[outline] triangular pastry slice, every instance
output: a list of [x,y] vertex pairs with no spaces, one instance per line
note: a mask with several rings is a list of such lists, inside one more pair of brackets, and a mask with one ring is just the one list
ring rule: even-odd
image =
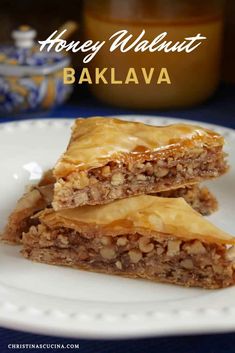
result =
[[57,211],[46,209],[37,215],[40,221],[39,226],[32,226],[27,234],[23,234],[23,255],[31,260],[58,265],[64,265],[86,270],[121,275],[134,278],[142,278],[156,281],[172,283],[187,286],[195,286],[207,288],[217,288],[229,286],[234,284],[234,252],[235,238],[216,227],[194,210],[181,198],[171,199],[152,196],[137,196],[100,206],[86,206],[70,209]]
[[53,207],[56,210],[86,205],[105,204],[120,199],[142,194],[153,194],[164,191],[180,188],[209,179],[217,177],[226,172],[228,168],[223,150],[224,141],[222,136],[213,131],[198,126],[183,124],[178,124],[166,126],[152,126],[141,123],[131,122],[110,118],[93,117],[84,119],[77,119],[73,125],[71,139],[66,151],[56,164],[53,172],[56,179],[54,194]]

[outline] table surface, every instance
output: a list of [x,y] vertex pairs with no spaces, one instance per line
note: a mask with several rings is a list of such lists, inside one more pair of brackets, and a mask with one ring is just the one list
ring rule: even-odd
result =
[[[82,353],[133,353],[131,352],[151,353],[155,352],[162,353],[235,353],[235,327],[234,333],[211,335],[203,335],[154,338],[135,340],[106,341],[74,339],[69,339],[61,337],[53,337],[38,335],[0,328],[0,353],[9,352],[8,344],[46,344],[50,343],[57,344],[70,344],[79,343],[81,349],[58,349],[59,352],[69,352],[79,351]],[[199,106],[184,110],[154,111],[123,109],[104,105],[87,95],[78,98],[78,92],[75,93],[69,103],[43,115],[27,116],[26,119],[39,118],[65,118],[85,117],[95,115],[145,114],[150,115],[167,116],[200,121],[221,125],[235,129],[235,86],[222,85],[214,96],[207,102]],[[0,122],[4,122],[13,121],[20,118],[2,117]],[[46,349],[36,349],[37,352],[53,352],[57,351],[46,347]],[[20,352],[26,351],[31,352],[34,349],[16,349]],[[26,117],[20,117],[21,120]]]

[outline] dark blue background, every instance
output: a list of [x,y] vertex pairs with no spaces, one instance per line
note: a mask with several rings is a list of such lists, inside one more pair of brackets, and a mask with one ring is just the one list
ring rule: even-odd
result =
[[[235,353],[235,326],[234,333],[215,335],[206,335],[171,337],[114,341],[105,341],[58,338],[32,334],[0,328],[0,353],[11,352],[6,346],[10,343],[42,343],[80,343],[80,350],[67,350],[65,352],[98,353],[130,353],[134,352],[147,353]],[[194,108],[185,110],[157,111],[136,111],[105,106],[86,95],[80,98],[80,101],[76,104],[78,93],[71,99],[70,103],[42,116],[43,118],[48,117],[59,117],[74,118],[79,116],[127,114],[144,114],[165,116],[169,116],[212,123],[228,127],[235,128],[235,86],[222,85],[215,96],[206,103]],[[1,122],[11,121],[15,118],[1,118]],[[54,350],[34,350],[34,352],[51,352]],[[64,352],[65,350],[57,350],[55,352]],[[22,350],[15,350],[15,352],[22,352]],[[24,352],[30,352],[30,350],[24,350]]]

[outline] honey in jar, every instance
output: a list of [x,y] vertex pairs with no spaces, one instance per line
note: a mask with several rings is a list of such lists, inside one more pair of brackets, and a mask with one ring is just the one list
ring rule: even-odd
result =
[[[94,41],[109,41],[111,36],[118,31],[125,30],[137,38],[144,29],[145,33],[144,38],[150,42],[163,32],[167,32],[167,40],[174,42],[183,42],[186,38],[200,34],[207,39],[192,52],[169,52],[159,51],[153,52],[147,51],[141,52],[132,50],[125,52],[118,50],[110,52],[110,46],[104,46],[89,64],[90,71],[94,72],[95,68],[103,68],[114,69],[118,80],[124,82],[129,69],[133,67],[138,75],[138,84],[134,82],[127,84],[114,84],[110,82],[106,83],[92,84],[91,88],[94,95],[104,102],[124,107],[139,108],[166,108],[191,106],[205,100],[213,94],[218,84],[220,76],[220,67],[221,47],[223,28],[223,20],[222,1],[214,0],[201,1],[187,0],[176,1],[172,0],[128,0],[124,1],[110,0],[86,0],[84,15],[84,23],[85,37]],[[153,67],[156,77],[147,84],[141,72],[143,68],[149,73]],[[169,75],[170,83],[166,80],[158,84],[158,79],[162,68],[166,68]]]

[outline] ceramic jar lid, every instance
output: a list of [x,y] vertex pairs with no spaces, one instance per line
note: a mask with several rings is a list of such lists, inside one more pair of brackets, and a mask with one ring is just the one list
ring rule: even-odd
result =
[[66,66],[70,63],[70,58],[61,53],[57,53],[53,51],[48,52],[46,51],[39,52],[39,46],[35,46],[35,38],[37,34],[35,30],[30,27],[26,26],[22,26],[12,32],[12,37],[15,41],[14,45],[0,45],[0,75],[5,76],[13,76],[36,75],[46,75],[54,72]]

